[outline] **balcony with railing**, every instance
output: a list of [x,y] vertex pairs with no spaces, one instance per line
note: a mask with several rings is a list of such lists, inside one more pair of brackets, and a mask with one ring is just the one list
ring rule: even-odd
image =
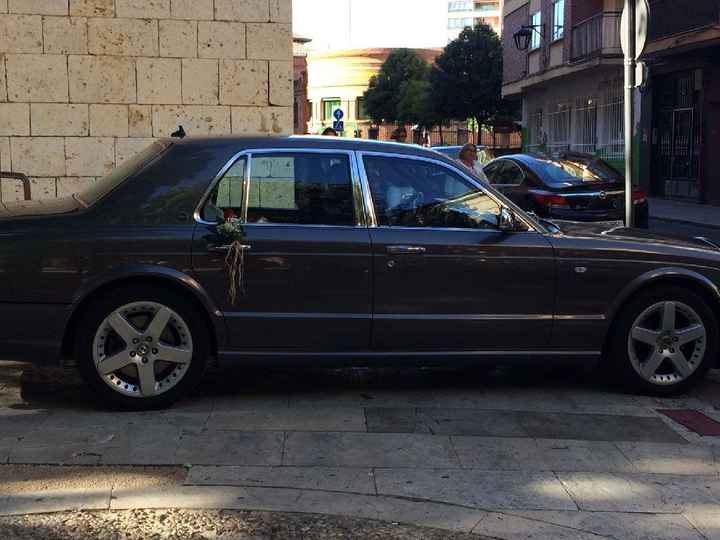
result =
[[621,14],[617,12],[602,12],[572,27],[571,62],[580,61],[597,56],[604,55],[614,56],[622,54],[620,42],[620,22]]

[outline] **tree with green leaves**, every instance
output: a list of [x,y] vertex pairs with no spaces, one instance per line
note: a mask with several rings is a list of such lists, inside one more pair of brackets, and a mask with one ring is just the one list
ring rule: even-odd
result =
[[416,124],[422,128],[430,129],[442,123],[444,119],[440,114],[433,101],[431,85],[429,79],[416,79],[408,82],[405,86],[398,104],[397,115],[399,122],[409,124]]
[[473,119],[478,128],[478,137],[482,126],[493,118],[501,109],[501,93],[503,61],[501,40],[488,24],[480,23],[474,27],[463,30],[458,38],[447,45],[444,51],[437,59],[430,76],[434,106],[438,112],[457,120]]
[[[368,89],[364,94],[366,110],[373,123],[394,122],[399,121],[399,105],[404,96],[409,84],[413,81],[427,81],[430,66],[411,50],[407,49],[396,49],[391,52],[381,67],[379,73],[371,78]],[[417,87],[412,90],[417,95]]]

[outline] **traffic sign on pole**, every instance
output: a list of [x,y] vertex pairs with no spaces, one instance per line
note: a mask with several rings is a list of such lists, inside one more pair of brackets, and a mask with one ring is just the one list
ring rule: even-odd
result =
[[333,112],[333,116],[335,119],[335,120],[339,122],[339,121],[343,120],[344,116],[344,113],[342,109],[338,108]]
[[343,132],[344,130],[344,122],[340,120],[333,122],[333,129],[337,132]]
[[[635,50],[634,59],[638,60],[643,53],[647,42],[648,35],[649,13],[649,7],[648,0],[635,0]],[[627,7],[622,13],[620,39],[623,52],[627,55],[628,51],[629,15]]]

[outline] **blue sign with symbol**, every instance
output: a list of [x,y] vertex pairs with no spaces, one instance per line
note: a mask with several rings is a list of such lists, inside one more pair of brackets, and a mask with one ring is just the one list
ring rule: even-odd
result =
[[344,117],[344,112],[341,110],[343,109],[336,109],[333,114],[334,117],[337,122],[341,121]]
[[344,122],[342,121],[337,121],[333,122],[333,129],[338,132],[340,132],[344,131]]

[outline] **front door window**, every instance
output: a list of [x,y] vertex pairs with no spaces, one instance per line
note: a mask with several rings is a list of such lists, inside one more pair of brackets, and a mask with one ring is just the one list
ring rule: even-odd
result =
[[426,228],[497,229],[500,206],[490,197],[470,182],[443,166],[419,160],[369,156],[364,158],[364,164],[373,199],[378,226]]

